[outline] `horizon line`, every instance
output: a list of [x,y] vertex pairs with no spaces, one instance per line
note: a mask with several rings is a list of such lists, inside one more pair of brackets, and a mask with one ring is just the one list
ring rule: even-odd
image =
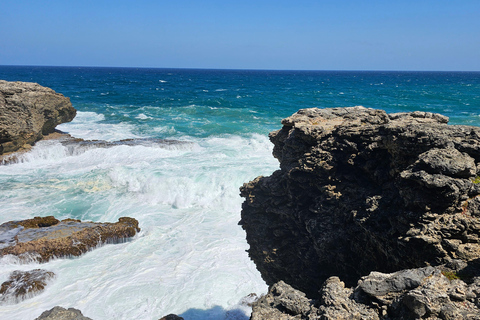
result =
[[382,69],[278,69],[246,68],[216,68],[194,67],[152,67],[112,66],[94,66],[66,65],[62,66],[46,65],[25,65],[19,64],[3,65],[3,63],[0,67],[39,67],[62,68],[99,68],[122,69],[148,69],[171,70],[204,70],[227,71],[277,71],[300,72],[463,72],[478,73],[480,70],[471,71],[463,70],[404,70]]

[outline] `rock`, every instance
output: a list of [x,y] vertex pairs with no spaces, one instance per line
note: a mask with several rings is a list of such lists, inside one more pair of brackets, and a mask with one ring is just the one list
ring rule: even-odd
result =
[[66,309],[58,306],[57,306],[49,310],[44,312],[37,318],[34,320],[91,320],[93,319],[83,316],[83,315],[81,311],[73,308]]
[[23,148],[27,148],[46,135],[53,132],[55,128],[58,124],[71,121],[76,116],[76,111],[68,98],[50,89],[35,83],[21,82],[11,82],[0,80],[0,155],[16,151]]
[[163,317],[158,320],[183,320],[185,319],[174,314],[170,314],[168,315]]
[[112,223],[81,222],[80,220],[68,219],[60,221],[51,216],[46,217],[36,217],[32,219],[20,221],[11,221],[0,225],[0,256],[11,254],[17,256],[21,259],[26,260],[33,259],[39,262],[45,262],[57,257],[64,257],[79,256],[103,243],[117,243],[134,236],[140,230],[137,219],[125,217],[120,218],[118,222]]
[[10,274],[9,279],[1,284],[0,291],[0,302],[7,303],[16,303],[28,298],[32,297],[42,292],[47,284],[48,280],[52,279],[56,275],[52,272],[40,269],[36,269],[31,271],[14,271]]
[[245,199],[240,223],[246,232],[249,245],[249,255],[269,286],[281,280],[306,293],[307,297],[315,297],[326,279],[336,275],[349,286],[355,286],[359,278],[373,271],[391,273],[399,270],[441,265],[458,258],[477,271],[480,258],[480,127],[447,125],[448,118],[441,115],[423,112],[402,113],[389,115],[384,111],[358,107],[326,109],[304,109],[283,120],[283,129],[269,134],[274,146],[273,154],[280,162],[280,169],[268,177],[259,177],[241,187],[241,194]]
[[480,319],[480,277],[475,277],[470,285],[459,279],[449,280],[444,274],[446,266],[439,266],[405,270],[390,274],[385,274],[374,272],[367,276],[363,277],[355,288],[346,288],[344,284],[339,278],[334,276],[327,279],[314,299],[308,299],[304,294],[281,281],[271,286],[267,295],[261,298],[253,304],[251,320],[259,320],[282,319],[286,320],[301,319],[315,320],[354,319],[369,319],[373,320],[382,319],[394,320],[407,319]]
[[365,319],[374,320],[380,319],[377,314],[371,307],[358,303],[350,298],[353,290],[345,288],[343,283],[336,277],[332,277],[326,281],[321,291],[319,300],[311,300],[306,298],[305,294],[295,289],[281,281],[271,286],[267,295],[262,297],[253,304],[251,320],[282,320],[305,319],[312,320],[320,319],[324,320],[345,319],[356,319],[361,320]]

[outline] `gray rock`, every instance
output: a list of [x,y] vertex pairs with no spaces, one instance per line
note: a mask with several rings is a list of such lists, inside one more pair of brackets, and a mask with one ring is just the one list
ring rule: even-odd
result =
[[53,132],[55,128],[58,124],[71,121],[76,116],[76,111],[73,107],[69,99],[49,88],[47,88],[35,83],[23,82],[11,82],[0,80],[0,155],[16,151],[22,148],[27,148],[46,135]]
[[448,118],[437,114],[422,112],[403,113],[388,115],[385,111],[358,107],[327,109],[304,109],[283,120],[283,128],[269,135],[274,145],[273,155],[280,161],[280,169],[268,177],[259,177],[241,187],[241,194],[245,199],[240,223],[246,232],[250,255],[267,284],[272,285],[281,280],[306,293],[307,297],[315,297],[327,278],[338,275],[349,287],[355,286],[359,278],[375,271],[386,273],[447,263],[458,258],[477,271],[480,257],[480,131],[478,127],[447,125]]
[[57,306],[49,310],[44,312],[37,318],[34,320],[91,320],[93,319],[83,316],[83,315],[81,311],[73,308],[66,309],[62,307]]
[[308,299],[304,294],[281,281],[271,286],[268,294],[253,304],[251,320],[265,320],[282,319],[287,320],[300,319],[317,320],[351,319],[392,320],[415,319],[456,319],[480,319],[480,277],[474,278],[469,284],[459,279],[450,279],[446,275],[451,275],[445,266],[440,266],[405,270],[389,274],[374,272],[367,276],[363,277],[355,288],[347,288],[339,278],[334,276],[327,279],[314,299]]

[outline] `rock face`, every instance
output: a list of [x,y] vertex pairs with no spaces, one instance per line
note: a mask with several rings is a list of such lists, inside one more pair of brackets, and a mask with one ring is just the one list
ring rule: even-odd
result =
[[47,282],[56,275],[52,272],[41,269],[36,269],[31,271],[15,271],[10,274],[9,279],[1,284],[0,291],[0,302],[7,303],[16,303],[20,301],[34,296],[42,292],[47,284]]
[[274,147],[273,155],[280,161],[280,169],[268,177],[260,177],[242,187],[241,194],[245,199],[240,223],[245,230],[250,247],[249,254],[266,282],[271,285],[281,280],[306,293],[307,298],[316,297],[324,282],[332,276],[337,276],[349,286],[355,286],[359,278],[375,271],[388,273],[406,269],[441,265],[458,258],[466,262],[471,270],[477,270],[480,259],[480,127],[446,125],[449,118],[436,114],[421,112],[389,114],[381,110],[353,107],[329,109],[305,109],[282,121],[284,128],[269,135]]
[[114,223],[106,223],[84,222],[79,220],[67,219],[60,221],[51,216],[46,217],[36,217],[31,219],[20,221],[11,221],[0,225],[0,256],[9,254],[17,256],[22,259],[28,260],[32,259],[41,262],[45,262],[53,258],[60,257],[64,257],[79,256],[101,244],[106,243],[117,243],[134,236],[140,229],[136,219],[126,217],[120,218],[118,222]]
[[55,307],[50,310],[44,312],[37,318],[34,320],[91,320],[93,319],[83,316],[83,315],[81,311],[73,308],[66,309],[58,306],[56,307]]
[[76,116],[76,111],[68,98],[50,89],[35,83],[21,82],[11,82],[0,80],[0,155],[18,150],[34,143],[39,140],[45,135],[52,133],[58,124],[71,121]]
[[367,319],[371,320],[386,319],[480,319],[480,277],[475,278],[469,285],[458,279],[449,279],[448,275],[458,274],[454,271],[447,271],[446,266],[440,267],[429,267],[405,270],[390,274],[374,272],[367,276],[361,278],[356,288],[347,288],[343,282],[337,277],[330,277],[324,283],[315,299],[308,299],[304,294],[281,281],[270,287],[269,293],[254,304],[251,320],[292,320],[296,319],[321,320],[351,319],[360,320]]

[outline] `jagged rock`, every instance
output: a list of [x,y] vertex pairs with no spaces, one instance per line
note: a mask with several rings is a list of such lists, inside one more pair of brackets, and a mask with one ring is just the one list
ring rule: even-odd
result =
[[16,151],[22,148],[27,148],[46,135],[53,132],[55,128],[58,124],[71,121],[76,116],[76,111],[72,106],[70,99],[50,89],[35,83],[23,82],[11,82],[0,80],[0,155]]
[[121,242],[128,238],[132,237],[140,230],[137,219],[125,217],[120,218],[118,222],[112,223],[83,222],[79,220],[67,219],[60,221],[51,216],[46,217],[36,217],[31,219],[20,221],[11,221],[0,225],[0,256],[9,254],[14,255],[26,260],[33,259],[39,262],[45,262],[53,258],[62,257],[78,256],[90,250],[103,243],[114,243]]
[[423,112],[388,114],[382,110],[353,107],[329,109],[304,109],[283,120],[283,129],[269,134],[274,146],[273,154],[280,162],[280,169],[268,177],[259,177],[241,187],[241,194],[245,199],[240,223],[246,231],[250,257],[254,261],[264,280],[270,285],[282,280],[312,297],[316,296],[324,281],[332,276],[338,276],[349,286],[354,286],[359,278],[373,271],[388,272],[447,263],[453,259],[461,259],[477,271],[480,260],[480,127],[447,125],[448,119],[441,115]]
[[380,319],[390,320],[411,319],[480,319],[480,277],[476,277],[468,284],[459,279],[450,280],[445,274],[445,266],[439,266],[405,270],[390,274],[374,272],[367,276],[363,277],[355,288],[346,288],[344,284],[339,278],[334,276],[327,279],[314,299],[308,299],[304,294],[281,281],[271,286],[268,294],[253,304],[251,320],[268,320],[278,319],[287,320],[300,319],[313,320],[356,319],[360,320],[365,319],[375,320]]
[[44,312],[37,318],[34,320],[92,320],[92,319],[84,316],[80,310],[72,308],[66,309],[62,307],[57,306],[49,310]]
[[0,291],[0,302],[7,303],[16,303],[20,301],[34,296],[42,292],[47,284],[48,280],[52,279],[56,275],[52,272],[41,269],[37,269],[29,271],[14,271],[10,274],[9,279],[1,284]]

